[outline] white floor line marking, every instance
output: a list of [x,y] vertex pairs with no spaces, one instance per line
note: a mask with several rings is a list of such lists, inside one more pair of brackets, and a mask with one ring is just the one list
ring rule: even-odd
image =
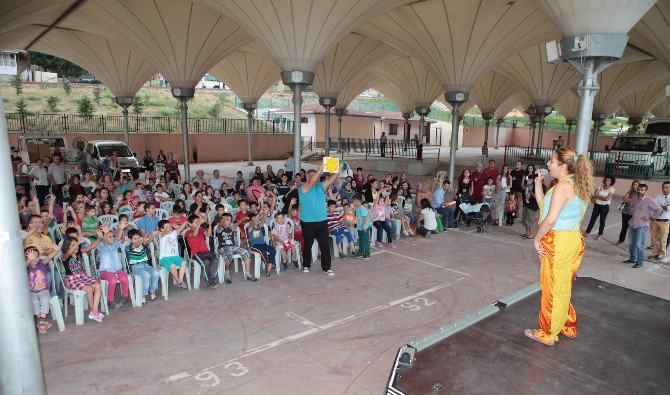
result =
[[[481,237],[496,241],[512,244],[523,247],[532,248],[533,248],[532,244],[525,244],[508,240],[503,239],[501,238],[497,238],[485,235],[480,233],[479,235],[478,233],[478,237]],[[453,231],[466,234],[469,233],[457,229],[453,229]]]
[[663,266],[655,264],[656,265],[654,265],[646,270],[648,273],[656,275],[670,278],[670,275],[659,273],[656,272],[656,269],[659,268],[663,268]]
[[382,251],[384,252],[398,256],[411,260],[422,263],[442,269],[454,272],[463,275],[469,276],[470,274],[452,269],[428,262],[411,257],[387,250],[388,251]]
[[609,225],[604,228],[604,230],[606,230],[613,227],[621,225],[623,223],[620,221],[616,223],[615,224]]
[[300,316],[293,312],[290,311],[285,313],[285,315],[295,320],[308,327],[313,328],[318,328],[320,327],[316,324],[301,316]]
[[289,342],[300,339],[321,331],[329,329],[392,307],[418,297],[452,286],[465,279],[465,277],[461,277],[451,282],[439,285],[396,300],[383,305],[374,307],[356,314],[319,326],[313,328],[282,339],[277,340],[254,348],[242,353],[231,359],[196,371],[184,371],[173,375],[167,378],[164,382],[175,382],[199,373],[217,368],[239,360],[276,347]]

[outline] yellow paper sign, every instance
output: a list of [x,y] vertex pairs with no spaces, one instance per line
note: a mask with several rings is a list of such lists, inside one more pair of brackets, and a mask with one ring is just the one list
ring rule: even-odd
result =
[[331,173],[338,173],[339,171],[339,159],[334,157],[324,157],[323,160],[324,168],[324,172]]

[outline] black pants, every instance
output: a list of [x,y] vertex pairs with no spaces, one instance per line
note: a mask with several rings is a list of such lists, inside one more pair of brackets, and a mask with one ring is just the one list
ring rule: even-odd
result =
[[327,225],[327,221],[315,222],[305,222],[301,221],[302,233],[304,240],[304,248],[302,252],[303,263],[303,267],[310,268],[312,260],[311,248],[314,241],[317,241],[321,255],[321,266],[323,271],[327,271],[331,269],[330,237]]
[[46,197],[49,193],[49,188],[51,188],[47,185],[44,186],[40,185],[36,185],[35,187],[36,191],[36,195],[39,201],[40,205],[41,206],[45,205],[45,199]]
[[632,218],[632,215],[624,213],[622,213],[622,226],[619,237],[618,242],[620,243],[624,243],[626,238],[628,227],[629,220]]
[[381,156],[383,157],[387,156],[385,155],[386,151],[386,143],[380,143],[380,148]]
[[386,221],[375,221],[374,220],[373,225],[377,230],[377,242],[381,244],[383,237],[382,231],[385,231],[387,235],[387,240],[389,244],[393,243],[393,233],[391,228],[388,222]]
[[52,190],[53,194],[56,199],[56,203],[62,206],[63,204],[63,189],[65,185],[65,183],[61,184],[58,184],[52,185]]
[[206,281],[210,281],[210,279],[216,279],[217,277],[219,260],[215,252],[211,251],[207,251],[205,252],[195,253],[194,258],[198,263],[204,267],[205,277]]
[[609,212],[610,205],[603,205],[595,203],[593,209],[592,213],[586,232],[587,234],[590,233],[595,224],[595,223],[599,216],[600,218],[598,235],[602,237],[604,230],[607,216]]

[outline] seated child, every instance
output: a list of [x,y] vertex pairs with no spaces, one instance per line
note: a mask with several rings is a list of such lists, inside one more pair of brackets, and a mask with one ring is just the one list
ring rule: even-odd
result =
[[[104,315],[98,311],[101,295],[101,285],[99,281],[92,277],[86,275],[84,269],[84,264],[82,250],[80,247],[84,239],[81,234],[77,237],[71,236],[66,237],[61,248],[62,253],[61,258],[65,272],[65,276],[63,280],[64,284],[68,289],[77,290],[85,290],[87,301],[90,311],[88,318],[95,321],[102,322]],[[98,231],[97,240],[88,247],[94,248],[99,243],[102,238],[102,231]]]
[[148,264],[149,260],[146,247],[159,232],[155,231],[142,237],[140,231],[136,229],[129,229],[128,234],[130,242],[126,247],[126,254],[131,271],[133,275],[141,277],[143,290],[141,303],[144,304],[147,302],[146,298],[148,294],[153,302],[156,298],[155,290],[156,291],[160,276],[158,270]]
[[[247,201],[241,200],[238,202],[240,210],[235,217],[235,226],[242,230],[244,229],[246,223],[249,222],[251,213],[248,209]],[[240,237],[241,238],[240,243],[244,246],[246,243],[247,236],[245,232],[241,232]]]
[[99,219],[96,215],[96,207],[92,205],[85,205],[85,216],[82,221],[81,231],[84,236],[89,238],[91,241],[95,241],[96,237],[96,233],[100,225]]
[[168,220],[160,220],[158,226],[158,230],[160,231],[159,248],[160,265],[171,274],[177,283],[177,286],[182,289],[188,289],[188,287],[184,282],[184,277],[186,270],[186,262],[179,254],[179,249],[178,236],[189,222],[183,222],[174,229]]
[[244,273],[245,279],[253,282],[258,280],[250,273],[250,253],[245,249],[237,245],[235,234],[232,224],[232,215],[229,213],[224,213],[220,222],[216,229],[215,234],[218,241],[218,254],[225,259],[226,263],[225,266],[226,268],[224,276],[226,283],[231,283],[229,272],[230,265],[235,255],[239,255],[244,262]]
[[52,324],[47,321],[46,318],[50,310],[50,302],[51,296],[50,289],[50,285],[47,273],[47,269],[43,262],[51,260],[58,252],[58,248],[54,246],[48,247],[47,254],[44,259],[40,259],[40,254],[37,248],[32,245],[24,249],[24,257],[26,262],[30,292],[33,306],[33,312],[37,319],[36,325],[39,333],[46,333]]
[[265,221],[265,212],[258,215],[251,215],[251,221],[247,228],[248,238],[250,247],[260,253],[262,260],[266,262],[266,267],[265,272],[268,277],[270,276],[270,272],[276,263],[275,260],[276,249],[265,242],[265,229],[263,225]]
[[295,247],[296,243],[292,236],[294,230],[292,225],[286,221],[285,215],[281,212],[277,212],[275,215],[275,225],[271,232],[273,241],[276,249],[280,249],[281,253],[282,265],[284,269],[287,269],[288,263],[286,252],[291,249],[292,262],[294,267],[298,267],[297,255]]
[[209,250],[207,244],[206,237],[212,237],[212,222],[207,223],[207,230],[203,229],[202,225],[208,222],[204,218],[194,214],[188,217],[189,229],[185,232],[184,237],[192,258],[204,268],[205,278],[207,287],[216,288],[219,286],[218,277],[218,258],[215,252]]
[[355,248],[352,236],[348,228],[345,227],[343,220],[344,216],[342,212],[337,210],[337,203],[333,200],[329,200],[328,204],[327,223],[330,234],[335,236],[340,258],[345,258],[345,254],[343,252],[343,242],[345,237],[349,244],[349,249],[353,254]]
[[[118,253],[122,243],[124,241],[123,228],[119,225],[115,239],[115,233],[111,230],[104,233],[102,241],[97,247],[100,261],[100,279],[108,281],[108,290],[107,295],[109,308],[120,308],[124,306],[130,296],[129,287],[129,280],[127,274],[124,269]],[[121,291],[122,299],[115,304],[115,292],[117,284],[121,284]]]

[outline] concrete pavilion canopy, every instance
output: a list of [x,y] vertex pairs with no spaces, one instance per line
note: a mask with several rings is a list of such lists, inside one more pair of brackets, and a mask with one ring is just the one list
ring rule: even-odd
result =
[[494,113],[494,119],[501,120],[505,118],[511,111],[515,109],[523,111],[523,106],[516,95],[512,95],[499,106],[496,109]]
[[55,16],[64,14],[68,9],[76,4],[77,0],[2,0],[0,3],[0,48],[4,49],[13,47],[18,48],[26,48],[53,23]]
[[653,107],[659,104],[666,99],[665,90],[665,86],[670,84],[670,73],[667,73],[665,78],[662,78],[652,83],[646,85],[625,96],[620,102],[621,107],[629,118],[640,120],[646,117]]
[[498,72],[492,71],[485,75],[475,84],[470,92],[470,97],[483,113],[493,113],[506,101],[515,93],[519,90],[518,85],[511,79]]
[[337,98],[344,87],[356,76],[383,62],[402,56],[403,54],[386,44],[374,39],[355,33],[350,33],[333,48],[318,64],[315,70],[315,78],[312,86],[314,91],[322,98]]
[[201,4],[180,0],[87,0],[74,13],[60,23],[61,27],[85,31],[115,38],[142,54],[164,75],[173,88],[193,88],[202,77],[206,73],[225,56],[252,42],[253,38],[236,23]]
[[652,108],[651,112],[657,117],[670,117],[670,98],[665,98],[663,101]]
[[594,117],[599,116],[608,116],[620,108],[619,102],[628,94],[644,86],[660,79],[667,75],[667,70],[660,61],[646,61],[630,63],[615,64],[598,75],[598,81],[601,88],[595,98],[593,111]]
[[280,79],[280,70],[278,65],[275,61],[269,54],[265,55],[262,54],[262,48],[258,48],[258,45],[252,45],[227,56],[209,71],[220,80],[226,83],[240,99],[245,103],[256,103],[259,99],[274,83]]
[[555,103],[554,107],[558,110],[558,112],[566,118],[566,120],[575,121],[577,120],[579,111],[579,98],[575,92],[576,91],[570,91],[567,96]]
[[629,33],[629,42],[650,53],[652,53],[665,64],[666,68],[670,69],[670,2],[666,0],[659,0],[642,18],[633,28]]
[[89,33],[62,29],[52,29],[33,46],[35,50],[61,57],[81,66],[96,76],[117,97],[133,97],[149,78],[156,74],[156,70],[153,65],[126,45],[113,39],[100,36]]
[[558,31],[537,4],[535,0],[517,0],[510,5],[504,1],[472,0],[426,0],[393,9],[361,26],[357,31],[386,42],[419,60],[435,73],[445,92],[468,92],[474,83],[501,61],[520,50],[559,37]]
[[402,113],[412,113],[416,106],[415,101],[409,96],[407,92],[394,82],[383,80],[385,81],[371,88],[381,93],[388,98],[399,108]]
[[535,106],[552,106],[568,93],[570,89],[574,89],[581,79],[581,73],[566,62],[560,62],[553,64],[547,61],[546,49],[544,43],[522,50],[501,62],[496,66],[497,70],[515,81],[527,92]]
[[304,71],[314,71],[319,61],[324,58],[332,48],[359,25],[388,10],[407,3],[414,0],[306,0],[280,1],[260,0],[200,0],[217,12],[231,17],[246,29],[272,53],[283,71],[299,70]]
[[383,63],[374,68],[372,72],[388,81],[395,83],[404,90],[414,103],[415,107],[430,107],[437,97],[441,95],[443,91],[441,85],[432,72],[428,69],[418,60],[410,57],[405,57]]
[[336,98],[337,102],[334,108],[337,109],[346,109],[352,101],[358,97],[361,93],[370,88],[384,82],[383,79],[371,73],[363,73],[357,75],[350,79],[348,84],[341,89],[339,94]]

